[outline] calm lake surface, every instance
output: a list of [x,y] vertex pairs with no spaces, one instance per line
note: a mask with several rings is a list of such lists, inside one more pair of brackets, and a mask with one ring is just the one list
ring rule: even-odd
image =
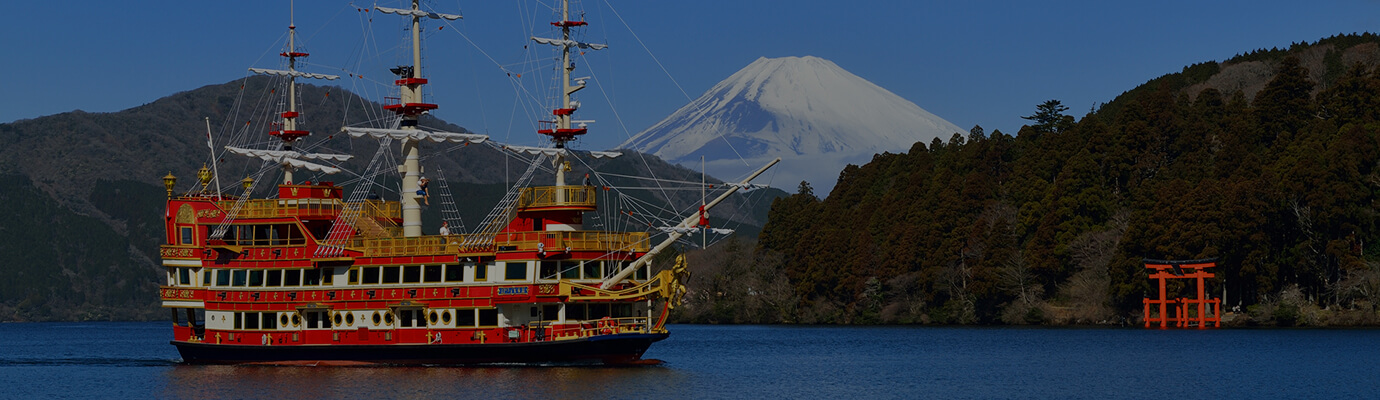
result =
[[647,398],[1363,398],[1380,398],[1380,330],[1238,330],[1170,331],[1124,329],[710,326],[672,326],[672,337],[654,345],[645,356],[665,362],[651,367],[431,367],[252,367],[180,365],[176,350],[166,342],[172,333],[168,323],[11,323],[0,327],[0,398],[90,397],[95,398]]

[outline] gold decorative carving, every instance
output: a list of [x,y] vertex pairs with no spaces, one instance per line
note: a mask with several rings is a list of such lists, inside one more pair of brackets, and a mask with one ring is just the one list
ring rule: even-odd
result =
[[190,205],[183,203],[179,208],[177,213],[176,222],[182,224],[195,224],[195,214],[193,209]]

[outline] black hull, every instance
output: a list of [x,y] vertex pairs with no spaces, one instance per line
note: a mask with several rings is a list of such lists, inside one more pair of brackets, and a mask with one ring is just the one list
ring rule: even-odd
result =
[[267,346],[245,345],[223,345],[172,341],[187,364],[274,364],[295,365],[332,364],[341,365],[364,364],[405,365],[539,364],[636,364],[651,344],[666,338],[669,333],[647,334],[627,333],[570,340],[518,343],[464,344],[396,344],[374,345],[287,345]]

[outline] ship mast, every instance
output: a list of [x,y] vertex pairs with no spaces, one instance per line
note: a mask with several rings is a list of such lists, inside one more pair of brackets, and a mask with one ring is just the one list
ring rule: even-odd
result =
[[461,19],[460,15],[434,13],[419,10],[419,0],[411,0],[411,9],[395,9],[384,7],[374,7],[381,12],[409,17],[411,21],[412,66],[399,66],[390,70],[400,78],[394,82],[400,89],[400,103],[384,106],[385,110],[390,110],[401,116],[399,133],[388,133],[400,139],[404,160],[402,168],[404,174],[402,183],[403,187],[402,203],[403,233],[404,237],[417,237],[422,235],[421,218],[421,208],[418,202],[422,196],[417,194],[421,174],[419,141],[429,133],[418,130],[418,122],[421,115],[438,108],[437,104],[423,103],[422,86],[428,83],[427,79],[421,78],[421,29],[420,22],[422,18],[454,20]]
[[268,134],[278,138],[283,142],[282,151],[274,152],[255,152],[251,155],[249,150],[234,148],[229,149],[233,152],[279,162],[283,168],[284,173],[283,184],[293,184],[293,171],[301,166],[314,171],[333,173],[338,169],[303,162],[297,159],[338,159],[342,157],[348,160],[348,156],[331,155],[330,157],[319,157],[322,155],[312,155],[298,154],[291,149],[298,139],[310,135],[309,131],[298,129],[296,121],[300,114],[297,110],[296,79],[300,77],[318,79],[334,80],[340,78],[335,75],[308,73],[296,71],[297,59],[310,55],[297,49],[295,37],[295,14],[290,6],[290,20],[287,46],[280,56],[287,58],[287,70],[279,70],[248,68],[251,72],[264,75],[287,76],[287,110],[281,113],[281,129]]
[[[532,37],[535,42],[554,45],[561,49],[562,91],[560,108],[553,110],[553,129],[542,129],[537,132],[549,136],[557,149],[564,149],[568,142],[586,133],[585,123],[594,121],[580,121],[580,127],[574,127],[573,114],[581,104],[571,98],[574,93],[586,87],[584,78],[576,78],[572,81],[572,73],[576,67],[571,58],[571,47],[596,50],[607,48],[607,45],[578,42],[571,39],[571,28],[589,25],[584,20],[577,21],[571,20],[569,0],[562,0],[561,21],[550,23],[554,26],[561,28],[561,39],[555,39]],[[555,186],[565,186],[565,173],[570,168],[564,151],[557,151],[553,161],[555,168]],[[565,190],[556,190],[556,202],[564,201]]]

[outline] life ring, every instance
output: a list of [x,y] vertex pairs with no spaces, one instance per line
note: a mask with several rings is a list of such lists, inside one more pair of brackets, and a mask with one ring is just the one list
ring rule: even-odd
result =
[[598,325],[600,329],[599,330],[604,334],[611,334],[615,333],[612,320],[607,316],[600,319]]

